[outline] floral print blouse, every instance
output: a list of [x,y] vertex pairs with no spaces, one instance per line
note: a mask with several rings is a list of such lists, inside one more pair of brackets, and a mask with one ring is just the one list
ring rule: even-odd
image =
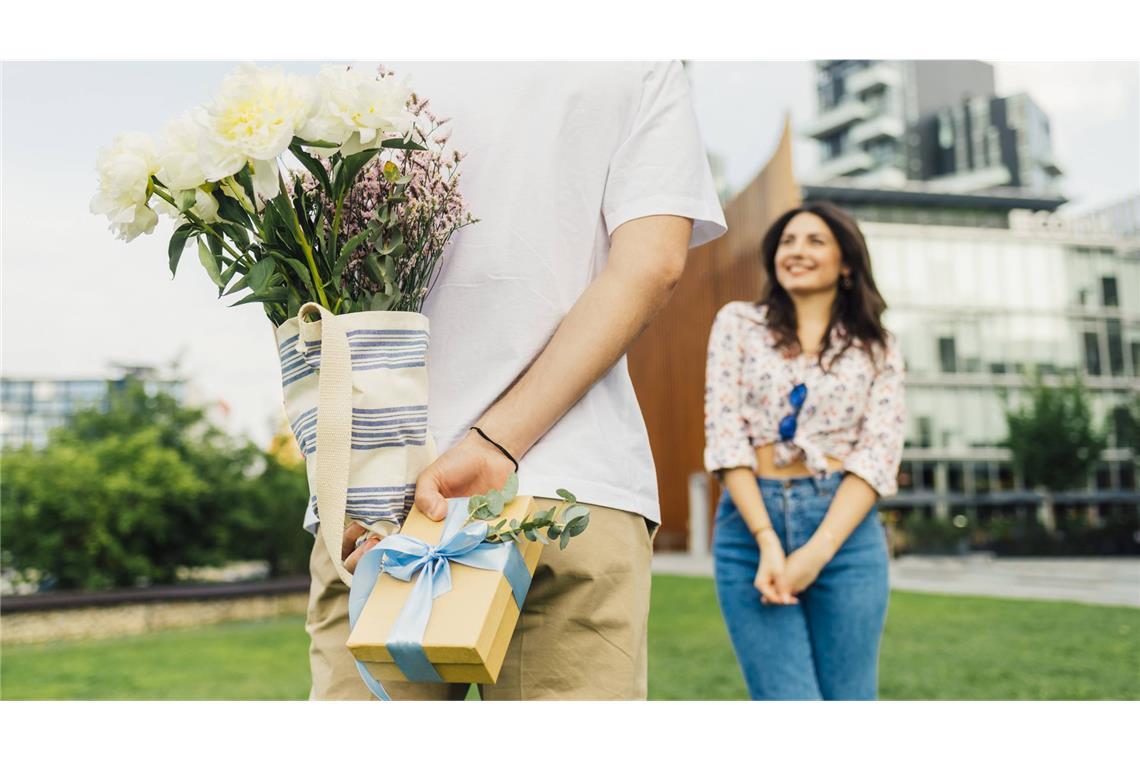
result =
[[[708,347],[705,395],[705,468],[710,472],[728,468],[756,466],[755,447],[775,442],[774,461],[782,467],[802,458],[815,477],[823,477],[828,470],[827,455],[843,462],[843,469],[864,479],[882,498],[896,493],[905,432],[904,364],[895,335],[887,335],[886,350],[876,344],[873,362],[858,338],[835,360],[845,334],[842,325],[833,328],[828,352],[823,358],[826,373],[814,358],[801,354],[789,358],[775,347],[776,339],[766,326],[766,307],[738,300],[721,307],[713,324]],[[789,393],[801,381],[808,389],[792,440],[780,441],[780,420],[793,411]]]

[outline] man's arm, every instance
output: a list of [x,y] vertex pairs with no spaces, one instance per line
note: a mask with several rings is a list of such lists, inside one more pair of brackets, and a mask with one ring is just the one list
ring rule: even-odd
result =
[[[602,272],[592,281],[560,323],[550,341],[518,381],[481,416],[476,425],[518,460],[612,367],[667,302],[683,273],[693,221],[682,217],[661,215],[633,219],[612,232],[610,256]],[[446,498],[475,494],[502,487],[514,467],[502,453],[471,430],[459,443],[426,468],[417,480],[415,506],[434,520],[446,516]],[[346,534],[342,553],[350,572],[359,556],[375,542],[374,538],[354,551],[354,541],[364,532],[353,525]]]

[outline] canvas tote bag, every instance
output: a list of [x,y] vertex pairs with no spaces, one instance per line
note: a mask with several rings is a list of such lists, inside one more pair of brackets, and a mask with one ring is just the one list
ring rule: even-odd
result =
[[276,330],[286,414],[305,460],[310,494],[320,520],[318,539],[323,541],[343,582],[351,587],[351,576],[341,562],[341,542],[345,526],[355,520],[381,536],[396,532],[413,503],[416,478],[436,458],[436,448],[428,428],[428,388],[427,357],[430,320],[420,313],[372,311],[335,315],[316,303],[308,303]]

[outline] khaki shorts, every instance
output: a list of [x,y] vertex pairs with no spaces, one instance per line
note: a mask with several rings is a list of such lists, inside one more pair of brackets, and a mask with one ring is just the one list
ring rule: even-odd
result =
[[[652,536],[657,527],[635,513],[592,505],[589,529],[572,540],[564,552],[552,544],[543,551],[496,684],[479,686],[484,700],[556,699],[641,700],[647,696],[647,624],[650,599]],[[311,700],[363,700],[371,698],[345,645],[349,631],[347,610],[348,590],[337,574],[322,541],[317,540],[310,558],[311,585],[306,627],[311,639],[310,656],[312,679]],[[394,700],[465,699],[468,684],[384,682],[385,689]],[[538,511],[561,502],[548,499],[536,499]]]

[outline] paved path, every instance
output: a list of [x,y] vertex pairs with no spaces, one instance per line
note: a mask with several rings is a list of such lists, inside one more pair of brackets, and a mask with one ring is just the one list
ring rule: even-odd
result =
[[[924,557],[909,555],[892,561],[890,575],[892,589],[947,594],[1074,601],[1088,603],[1140,607],[1140,558],[996,558],[983,554],[960,557]],[[654,573],[695,576],[712,576],[712,557],[701,558],[679,553],[660,553],[654,556]]]

